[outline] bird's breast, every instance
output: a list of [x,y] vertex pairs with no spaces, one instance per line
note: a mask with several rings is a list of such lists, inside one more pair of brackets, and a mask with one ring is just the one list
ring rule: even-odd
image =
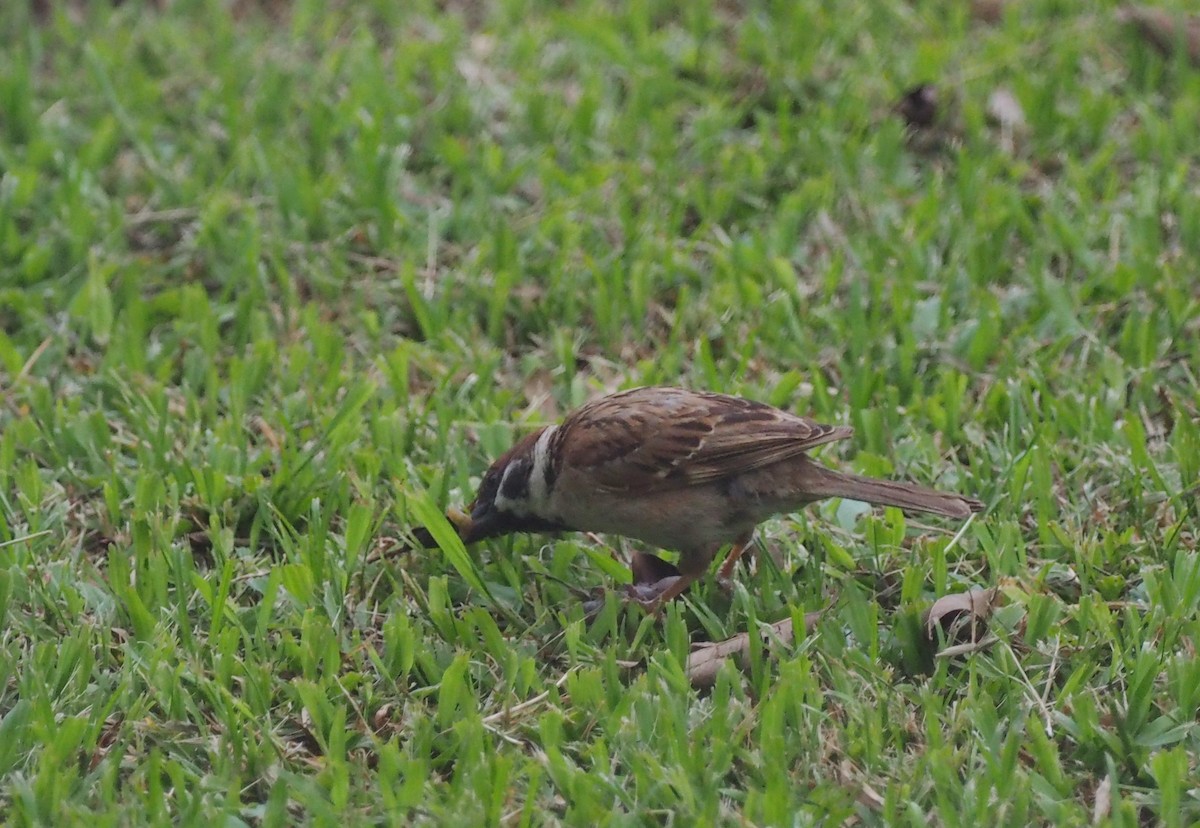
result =
[[739,508],[714,485],[695,486],[672,490],[636,493],[560,484],[569,481],[560,481],[549,501],[554,519],[575,530],[613,534],[635,539],[664,549],[688,552],[705,552],[734,541],[759,521]]

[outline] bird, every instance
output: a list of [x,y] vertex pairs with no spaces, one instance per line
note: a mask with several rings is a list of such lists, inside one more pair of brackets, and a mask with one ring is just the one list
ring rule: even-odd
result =
[[842,498],[961,519],[985,509],[981,500],[905,482],[884,480],[834,470],[808,456],[814,448],[852,437],[851,426],[827,425],[747,398],[667,386],[646,386],[618,392],[589,401],[555,425],[547,425],[523,437],[489,466],[466,512],[456,512],[459,535],[468,544],[513,533],[552,533],[572,531],[617,535],[678,553],[677,577],[663,578],[661,588],[648,599],[656,610],[676,597],[706,573],[721,548],[732,547],[718,575],[727,580],[761,522],[827,498]]

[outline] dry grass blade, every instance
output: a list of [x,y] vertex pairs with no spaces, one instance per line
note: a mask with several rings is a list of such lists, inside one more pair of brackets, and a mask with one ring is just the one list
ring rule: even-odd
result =
[[51,530],[44,530],[27,535],[17,537],[7,541],[0,542],[0,549],[22,543],[52,534]]
[[[686,672],[691,685],[696,688],[709,688],[715,683],[717,674],[724,662],[730,658],[744,659],[749,655],[750,633],[742,633],[723,641],[709,643],[699,647],[690,654],[686,666]],[[791,644],[795,637],[792,619],[786,618],[769,626],[773,638],[783,645]],[[820,617],[821,612],[813,612],[805,615],[804,624],[806,634]]]
[[878,791],[862,778],[863,774],[857,770],[849,759],[843,759],[838,766],[838,774],[839,780],[847,789],[856,790],[856,798],[860,804],[874,811],[882,811],[886,805],[886,800]]
[[970,654],[976,652],[983,651],[1000,640],[996,635],[988,635],[976,641],[971,641],[961,644],[951,645],[944,648],[937,652],[935,657],[939,659],[949,659]]
[[[550,698],[550,691],[546,690],[529,699],[486,716],[482,720],[485,725],[494,725],[500,723],[509,723],[519,718],[527,712],[536,708]],[[569,679],[575,668],[571,668],[554,682],[554,687],[561,690]]]

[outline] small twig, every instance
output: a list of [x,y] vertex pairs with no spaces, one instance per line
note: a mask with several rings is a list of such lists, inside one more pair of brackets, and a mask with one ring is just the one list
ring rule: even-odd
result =
[[[540,704],[549,697],[551,691],[547,690],[533,697],[515,705],[484,717],[482,721],[485,726],[508,719]],[[569,676],[579,668],[571,668],[556,681],[553,686],[558,689],[562,688],[569,678]]]
[[972,641],[961,644],[948,646],[936,653],[934,657],[938,659],[944,659],[956,657],[962,655],[966,655],[984,650],[1000,640],[995,634],[990,634],[977,641]]
[[524,748],[525,744],[515,737],[501,731],[484,720],[483,725],[488,731],[512,745],[516,747]]

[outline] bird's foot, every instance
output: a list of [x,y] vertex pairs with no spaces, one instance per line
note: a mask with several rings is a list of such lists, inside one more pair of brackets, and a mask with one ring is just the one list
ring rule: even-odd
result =
[[[650,583],[633,583],[620,588],[624,603],[637,605],[649,613],[657,613],[667,603],[683,592],[692,580],[680,575],[671,575]],[[603,608],[606,597],[603,593],[597,597],[585,602],[584,609],[587,620],[593,620]]]

